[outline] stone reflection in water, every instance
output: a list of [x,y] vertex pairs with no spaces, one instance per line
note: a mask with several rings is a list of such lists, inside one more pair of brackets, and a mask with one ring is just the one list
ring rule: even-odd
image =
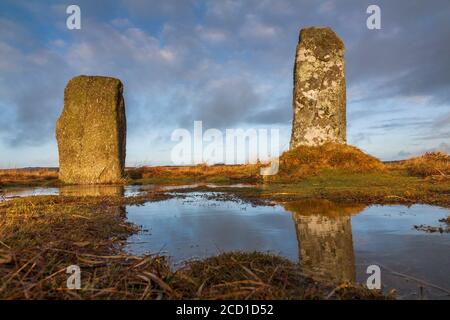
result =
[[59,192],[61,196],[115,196],[124,197],[124,187],[115,185],[74,185],[70,186],[61,186]]
[[285,208],[292,212],[293,219],[296,227],[297,236],[299,244],[299,250],[300,264],[305,271],[314,273],[314,275],[336,282],[356,282],[355,259],[352,239],[351,216],[359,213],[365,209],[366,205],[356,204],[349,204],[335,203],[325,200],[306,200],[304,201],[298,201],[286,204]]
[[[60,196],[78,196],[82,197],[87,196],[100,197],[104,196],[119,197],[124,197],[124,187],[115,185],[73,185],[69,186],[64,186],[60,187],[59,192]],[[116,212],[122,216],[126,216],[126,206],[121,204],[117,205]]]

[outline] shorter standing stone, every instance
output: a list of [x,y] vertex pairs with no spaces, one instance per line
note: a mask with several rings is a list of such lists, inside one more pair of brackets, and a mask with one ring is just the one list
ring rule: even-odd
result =
[[114,78],[97,76],[79,76],[70,80],[65,89],[64,98],[64,109],[56,125],[56,134],[59,151],[59,178],[62,182],[72,184],[100,184],[119,183],[123,182],[126,148],[126,123],[125,108],[123,96],[123,86],[120,80]]
[[328,27],[309,27],[301,30],[296,52],[294,72],[293,111],[293,123],[290,148],[295,148],[301,145],[315,146],[330,142],[346,144],[346,90],[344,56],[344,45],[340,38]]

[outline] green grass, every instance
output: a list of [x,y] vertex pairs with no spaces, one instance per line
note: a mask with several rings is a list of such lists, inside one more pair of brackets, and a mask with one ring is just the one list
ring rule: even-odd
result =
[[[377,203],[381,204],[398,203],[410,204],[415,203],[423,203],[450,207],[450,182],[446,181],[437,183],[422,178],[409,176],[401,171],[390,171],[366,173],[347,173],[334,170],[323,172],[318,175],[310,176],[295,182],[274,181],[258,184],[248,188],[217,188],[213,190],[231,193],[243,199],[254,202],[260,202],[265,200],[280,201],[292,201],[311,198],[316,199],[326,199],[341,202],[357,202],[370,204]],[[183,189],[179,192],[190,192],[194,190],[208,190],[207,186],[199,186],[201,187]]]

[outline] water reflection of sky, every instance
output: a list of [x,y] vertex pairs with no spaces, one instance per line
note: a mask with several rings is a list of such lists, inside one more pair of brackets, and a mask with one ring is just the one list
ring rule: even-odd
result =
[[[336,205],[330,202],[313,201],[270,207],[253,206],[234,202],[207,200],[201,194],[191,195],[184,199],[172,199],[139,207],[131,206],[127,210],[129,220],[144,227],[147,231],[130,238],[127,247],[128,252],[135,254],[160,252],[168,255],[175,266],[186,259],[211,256],[222,252],[235,250],[252,251],[267,251],[280,254],[296,262],[300,261],[302,266],[323,277],[333,278],[337,281],[356,281],[364,283],[367,278],[366,267],[372,264],[382,265],[382,282],[386,288],[398,288],[400,298],[416,298],[418,283],[390,274],[387,269],[407,274],[441,286],[450,290],[450,278],[447,273],[450,268],[450,234],[429,234],[415,230],[413,226],[418,224],[437,225],[438,220],[450,214],[450,210],[426,205],[400,206],[370,206],[346,204]],[[431,288],[424,294],[436,298],[450,298]]]
[[228,201],[215,201],[200,199],[193,202],[192,198],[184,200],[175,199],[154,203],[149,203],[142,207],[131,206],[127,210],[129,220],[144,227],[148,232],[134,236],[130,240],[129,250],[138,254],[150,251],[154,252],[165,251],[173,258],[174,262],[180,262],[187,259],[208,256],[231,250],[248,250],[269,251],[287,256],[293,260],[298,260],[298,247],[295,240],[296,236],[291,217],[284,212],[280,207],[253,207]]
[[412,227],[413,225],[428,224],[435,225],[438,220],[450,214],[448,209],[426,205],[413,205],[409,207],[399,205],[385,206],[374,205],[367,208],[363,213],[352,218],[352,224],[354,233],[363,233],[367,232],[374,233],[381,232],[384,234],[390,233],[406,235],[410,234],[419,235]]
[[136,196],[146,191],[156,189],[163,189],[168,191],[175,189],[193,188],[199,186],[206,186],[210,188],[226,187],[231,188],[245,188],[253,185],[245,184],[234,184],[223,186],[224,185],[208,184],[191,184],[187,185],[162,186],[156,185],[129,185],[125,186],[107,185],[70,185],[59,187],[12,187],[2,189],[0,201],[24,197],[33,196],[61,195],[66,196],[123,196],[127,197]]

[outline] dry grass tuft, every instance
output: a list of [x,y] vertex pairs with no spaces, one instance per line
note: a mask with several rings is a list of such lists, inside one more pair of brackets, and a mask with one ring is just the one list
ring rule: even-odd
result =
[[401,169],[405,169],[409,175],[421,177],[426,177],[435,179],[440,180],[450,180],[450,155],[443,152],[428,152],[421,156],[413,158],[401,162],[396,166]]
[[[125,255],[120,250],[122,242],[130,235],[138,230],[135,226],[125,222],[125,208],[122,199],[113,197],[36,197],[19,199],[0,204],[0,299],[103,299],[156,298],[160,292],[157,288],[152,288],[150,283],[141,277],[142,272],[150,272],[156,276],[169,273],[169,268],[163,257],[137,257]],[[82,273],[82,290],[68,290],[66,284],[67,279],[66,268],[74,264],[80,266]]]
[[0,169],[0,186],[13,186],[24,185],[28,186],[52,184],[57,182],[58,177],[58,173],[57,169],[43,168],[31,168],[27,169]]
[[256,252],[251,253],[237,252],[232,252],[198,261],[189,262],[186,268],[182,269],[176,273],[172,284],[184,297],[204,299],[293,299],[341,299],[345,298],[374,299],[381,299],[390,298],[377,291],[372,291],[356,285],[345,284],[337,286],[317,281],[302,273],[299,265],[281,257],[269,254]]
[[169,166],[147,167],[143,167],[135,169],[131,169],[126,172],[131,179],[137,179],[142,181],[140,182],[151,183],[165,182],[168,183],[203,182],[216,182],[220,183],[241,181],[249,182],[259,180],[259,172],[260,164],[236,165],[213,165],[202,164],[194,166]]
[[323,145],[314,147],[310,146],[302,146],[292,150],[287,151],[280,156],[280,175],[294,178],[307,176],[317,174],[323,171],[336,170],[351,173],[361,173],[381,171],[385,169],[383,163],[374,157],[366,154],[354,146],[340,144],[328,143]]

